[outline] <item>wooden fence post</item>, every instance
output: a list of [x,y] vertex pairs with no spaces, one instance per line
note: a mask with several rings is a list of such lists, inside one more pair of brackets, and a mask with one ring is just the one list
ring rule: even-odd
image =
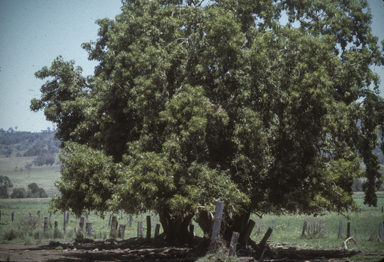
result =
[[66,234],[66,211],[64,211],[64,215],[63,228],[64,234]]
[[195,225],[191,224],[189,226],[189,245],[192,246],[193,246],[194,240],[194,226]]
[[87,222],[86,225],[86,231],[88,235],[88,236],[92,236],[92,223]]
[[143,222],[139,221],[138,223],[137,230],[137,238],[142,238],[143,236],[143,231],[142,233],[143,229]]
[[44,231],[45,233],[48,229],[48,217],[44,217]]
[[347,240],[350,236],[350,224],[352,223],[348,222],[347,225]]
[[339,224],[338,239],[341,239],[342,229],[342,221],[340,221]]
[[304,237],[305,236],[305,232],[307,227],[307,221],[304,221],[302,233],[301,237]]
[[151,218],[152,217],[148,216],[146,218],[147,222],[146,220],[147,224],[147,228],[146,239],[149,241],[151,237]]
[[154,224],[153,229],[155,231],[157,223],[157,212],[155,212],[154,220]]
[[155,233],[155,237],[154,235],[155,239],[159,234],[160,228],[160,224],[156,224]]
[[215,213],[215,217],[213,225],[211,240],[210,246],[211,245],[210,249],[210,253],[215,253],[216,251],[216,239],[220,234],[220,229],[222,220],[223,208],[224,202],[222,201],[217,201],[216,206]]
[[223,206],[224,202],[222,201],[217,201],[216,206],[215,213],[215,217],[212,231],[212,235],[211,237],[213,241],[220,233],[221,221],[222,223]]
[[116,216],[112,216],[112,220],[111,227],[110,235],[112,238],[116,238],[117,235],[116,234],[118,223],[117,221],[117,217]]
[[40,219],[40,210],[38,210],[37,213],[38,218]]
[[110,214],[108,225],[109,226],[111,226],[112,214]]
[[83,231],[84,230],[85,218],[83,217],[80,218],[79,226],[81,231]]
[[126,225],[121,224],[119,225],[118,236],[119,238],[123,239],[124,237]]
[[64,234],[66,234],[66,226],[68,222],[69,214],[68,216],[68,211],[64,211],[64,227],[63,225],[64,229]]
[[379,239],[382,240],[383,240],[383,223],[381,223],[383,222],[379,223]]
[[238,239],[240,235],[238,232],[233,232],[229,248],[229,256],[234,256],[236,252],[237,245]]
[[14,222],[14,214],[13,212],[11,216],[12,222]]
[[129,218],[129,227],[132,227],[132,216],[130,213]]

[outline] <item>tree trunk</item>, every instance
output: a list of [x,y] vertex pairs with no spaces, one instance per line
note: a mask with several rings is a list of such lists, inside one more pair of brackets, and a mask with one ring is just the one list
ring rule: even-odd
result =
[[[222,226],[223,238],[228,242],[231,240],[233,232],[239,232],[241,237],[244,233],[250,217],[250,213],[248,212],[234,216],[231,218],[227,215],[223,213],[224,218],[223,219]],[[203,231],[206,238],[211,238],[210,233],[212,229],[213,219],[207,211],[203,210],[196,214],[195,220]]]
[[189,223],[193,216],[194,215],[188,215],[184,217],[171,217],[169,213],[165,211],[161,212],[158,212],[159,216],[159,219],[164,231],[165,239],[169,242],[173,242],[177,241],[179,242],[188,243],[189,239],[189,233],[188,229]]
[[238,215],[233,216],[232,219],[228,217],[224,218],[227,222],[227,226],[225,229],[223,238],[228,241],[230,241],[233,232],[239,232],[240,234],[240,238],[242,238],[245,232],[246,227],[248,223],[250,217],[250,213],[248,211],[247,213],[243,213]]
[[197,214],[195,220],[203,231],[205,239],[206,238],[210,238],[210,233],[212,229],[213,218],[212,218],[206,210],[202,210]]
[[250,217],[250,213],[248,212],[233,217],[233,221],[232,230],[236,232],[240,232],[240,234],[244,234],[243,233],[248,223]]

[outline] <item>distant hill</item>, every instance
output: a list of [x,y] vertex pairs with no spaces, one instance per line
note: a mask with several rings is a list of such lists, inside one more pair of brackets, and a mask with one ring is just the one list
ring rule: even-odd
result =
[[60,179],[60,163],[58,160],[58,155],[60,152],[60,142],[54,138],[56,130],[47,129],[37,133],[17,131],[11,128],[6,131],[0,128],[0,176],[6,176],[11,180],[13,187],[10,191],[11,194],[14,188],[22,188],[26,189],[28,184],[35,183],[40,187],[45,189],[49,196],[59,193],[52,183]]
[[61,142],[53,138],[57,130],[46,129],[38,133],[26,132],[16,132],[12,127],[6,131],[0,128],[0,157],[34,157],[33,164],[37,166],[49,165],[53,165],[55,163],[55,159],[57,155],[60,151],[59,147]]

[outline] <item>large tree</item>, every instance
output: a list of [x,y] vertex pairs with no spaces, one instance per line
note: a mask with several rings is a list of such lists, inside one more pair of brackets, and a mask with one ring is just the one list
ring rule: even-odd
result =
[[[370,25],[372,18],[366,0],[334,0],[271,0],[249,1],[220,0],[203,3],[199,1],[132,0],[123,2],[122,11],[114,20],[106,18],[97,21],[100,27],[97,41],[83,44],[91,59],[100,62],[92,76],[83,77],[81,68],[58,57],[49,68],[45,67],[36,73],[36,77],[49,80],[41,87],[42,98],[32,100],[31,109],[35,111],[43,109],[46,117],[57,125],[57,138],[62,141],[62,180],[56,184],[62,194],[52,202],[57,209],[70,209],[78,214],[87,209],[101,212],[122,209],[130,213],[156,209],[168,239],[185,239],[187,226],[193,216],[205,232],[209,231],[215,200],[224,200],[227,231],[242,231],[250,213],[283,212],[293,210],[316,215],[326,210],[342,210],[357,206],[352,197],[352,184],[355,177],[368,177],[364,187],[366,204],[377,205],[376,190],[382,183],[377,156],[372,152],[378,142],[378,131],[383,120],[383,100],[378,94],[379,76],[370,69],[372,65],[380,66],[384,63],[383,52],[378,45],[378,38],[372,35]],[[365,162],[366,170],[360,168],[360,158]]]

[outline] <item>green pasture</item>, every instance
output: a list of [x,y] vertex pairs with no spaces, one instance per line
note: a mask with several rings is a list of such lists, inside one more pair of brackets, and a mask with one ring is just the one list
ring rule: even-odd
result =
[[[256,224],[250,237],[258,243],[274,220],[273,233],[269,241],[276,244],[283,244],[300,248],[314,248],[337,249],[342,248],[347,232],[347,222],[351,222],[351,235],[356,240],[356,244],[351,241],[347,243],[349,249],[379,252],[384,252],[384,242],[378,240],[379,223],[384,222],[384,215],[381,208],[384,204],[384,192],[379,192],[379,198],[378,207],[367,207],[362,205],[360,211],[341,214],[331,212],[314,218],[306,215],[290,214],[279,216],[268,214],[261,217],[251,216]],[[62,212],[52,213],[50,221],[53,228],[54,221],[58,221],[59,232],[54,236],[52,227],[49,233],[43,233],[43,217],[49,217],[49,199],[1,199],[0,204],[1,217],[0,224],[0,243],[16,242],[21,243],[36,243],[47,240],[72,240],[76,238],[76,234],[79,230],[79,220],[71,213],[67,227],[67,234],[63,235],[63,223],[64,217]],[[118,219],[118,224],[126,224],[125,239],[137,237],[137,221],[144,222],[144,237],[146,234],[146,216],[151,214],[153,228],[154,213],[147,213],[133,217],[132,227],[129,227],[129,214],[114,214]],[[109,213],[103,218],[92,213],[88,216],[93,225],[93,234],[91,238],[99,240],[110,238]],[[307,236],[301,236],[304,222],[322,227],[323,231],[322,235]],[[202,230],[195,223],[195,235],[202,237]],[[339,221],[342,221],[342,237],[338,239]],[[41,218],[36,220],[33,228],[31,218],[36,217],[39,210]],[[362,203],[364,197],[360,194],[355,194],[356,200]],[[11,213],[14,213],[14,222],[11,221]],[[152,229],[152,238],[155,233]]]
[[[3,157],[0,160],[0,175],[8,177],[12,183],[14,188],[23,188],[27,189],[27,185],[31,183],[37,183],[38,187],[44,188],[48,195],[51,196],[58,193],[57,189],[53,185],[54,181],[60,180],[60,166],[56,165],[39,167],[33,165],[29,175],[25,167],[26,164],[33,161],[34,157],[11,157],[7,158]],[[12,193],[12,188],[9,192]]]
[[[355,200],[360,203],[361,209],[357,212],[351,212],[340,214],[333,212],[328,212],[320,216],[315,217],[304,215],[287,214],[280,216],[269,214],[265,215],[261,218],[254,216],[251,218],[257,223],[250,238],[257,242],[260,241],[273,220],[273,233],[270,241],[274,243],[283,243],[300,248],[314,248],[337,249],[342,248],[344,240],[347,238],[347,223],[350,222],[350,235],[356,240],[356,244],[350,240],[347,245],[349,249],[370,251],[375,252],[384,252],[384,242],[378,239],[379,224],[384,222],[384,213],[382,213],[382,206],[384,206],[384,192],[378,192],[378,203],[377,207],[369,207],[364,205],[364,193],[358,193],[354,195]],[[307,233],[302,237],[303,227],[305,221],[310,224],[323,229],[323,234],[310,237]],[[342,234],[340,239],[338,239],[339,227],[339,222],[342,222]]]
[[[347,236],[347,223],[351,222],[351,229],[350,234],[356,240],[356,244],[350,240],[347,245],[349,249],[373,251],[377,252],[384,251],[384,243],[378,240],[379,223],[384,221],[383,212],[376,210],[371,210],[358,213],[352,213],[348,214],[349,218],[336,213],[330,213],[316,218],[302,215],[286,215],[280,216],[270,215],[266,215],[261,219],[259,218],[255,219],[256,225],[251,238],[257,242],[260,241],[272,221],[274,221],[272,237],[269,240],[274,243],[284,244],[301,248],[312,248],[339,249],[343,247],[343,243]],[[305,221],[316,225],[320,227],[324,227],[324,234],[311,237],[306,234],[302,236],[303,225]],[[338,239],[339,226],[339,222],[342,222],[342,234],[340,239]]]
[[[72,214],[69,215],[69,221],[66,227],[66,235],[63,230],[64,220],[64,214],[61,212],[54,213],[49,210],[49,203],[50,199],[0,199],[0,209],[1,213],[0,228],[0,243],[27,243],[25,244],[38,243],[47,240],[73,240],[79,237],[79,219]],[[106,214],[104,218],[91,213],[88,217],[88,221],[92,223],[93,233],[91,238],[84,234],[82,237],[98,240],[110,239],[110,227],[108,226],[110,214]],[[154,218],[154,213],[145,214],[132,216],[132,227],[129,227],[129,215],[120,213],[113,215],[117,216],[119,224],[126,224],[125,235],[124,239],[132,238],[137,236],[137,223],[139,222],[146,222],[146,216],[151,214]],[[50,228],[49,232],[43,232],[43,225],[44,217],[50,217]],[[58,221],[58,232],[54,232],[54,221]],[[146,227],[144,223],[144,237],[146,233]],[[12,223],[12,212],[14,215],[14,220]],[[40,210],[40,219],[37,215]],[[152,236],[154,235],[154,231],[152,231]]]

